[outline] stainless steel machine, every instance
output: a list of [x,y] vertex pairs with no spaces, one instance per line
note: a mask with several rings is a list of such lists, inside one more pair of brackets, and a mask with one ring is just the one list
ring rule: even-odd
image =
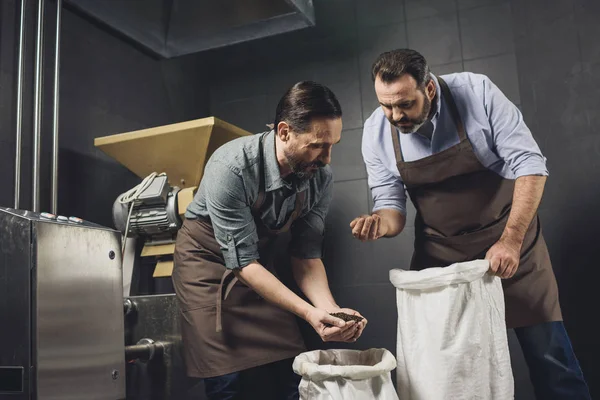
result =
[[108,400],[125,399],[125,361],[120,234],[116,231],[76,218],[4,208],[0,208],[0,323],[0,399],[21,400],[54,399],[67,400],[104,399]]

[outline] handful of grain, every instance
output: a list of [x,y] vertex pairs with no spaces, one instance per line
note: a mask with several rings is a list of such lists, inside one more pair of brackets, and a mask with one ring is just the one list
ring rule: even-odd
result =
[[360,316],[347,314],[342,312],[337,312],[339,313],[330,313],[330,315],[334,317],[339,318],[347,322],[352,321],[359,322],[363,320],[363,317]]

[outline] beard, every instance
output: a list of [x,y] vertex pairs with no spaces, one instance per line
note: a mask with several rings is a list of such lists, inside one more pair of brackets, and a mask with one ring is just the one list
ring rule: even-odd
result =
[[291,151],[287,150],[284,150],[288,165],[292,171],[293,176],[300,181],[305,180],[311,179],[319,168],[325,167],[325,164],[319,161],[306,162],[299,159],[297,155]]
[[[391,120],[389,121],[399,129],[401,133],[409,134],[414,133],[426,122],[429,116],[431,109],[431,101],[425,96],[424,102],[423,109],[420,115],[415,119],[405,117],[397,121]],[[407,124],[409,125],[400,125],[401,124]]]

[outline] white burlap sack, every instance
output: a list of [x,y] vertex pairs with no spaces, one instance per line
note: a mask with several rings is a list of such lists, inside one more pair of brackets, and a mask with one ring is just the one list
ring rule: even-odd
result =
[[390,280],[397,289],[398,328],[397,333],[397,381],[398,393],[401,400],[461,400],[465,399],[501,400],[514,398],[514,385],[505,322],[505,306],[500,278],[487,274],[489,263],[483,259],[470,262],[459,263],[443,268],[432,268],[419,271],[390,270]]
[[399,400],[391,379],[391,372],[396,366],[396,361],[393,355],[386,349],[371,349],[363,351],[355,350],[331,349],[333,350],[319,350],[302,353],[295,358],[293,365],[295,373],[302,376],[299,391],[301,400],[349,400],[354,399]]

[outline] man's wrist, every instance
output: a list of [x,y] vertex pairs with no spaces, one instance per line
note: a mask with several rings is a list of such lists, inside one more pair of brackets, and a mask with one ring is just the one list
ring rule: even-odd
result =
[[519,230],[514,228],[506,227],[500,239],[500,240],[512,246],[516,247],[520,249],[523,243],[525,234]]

